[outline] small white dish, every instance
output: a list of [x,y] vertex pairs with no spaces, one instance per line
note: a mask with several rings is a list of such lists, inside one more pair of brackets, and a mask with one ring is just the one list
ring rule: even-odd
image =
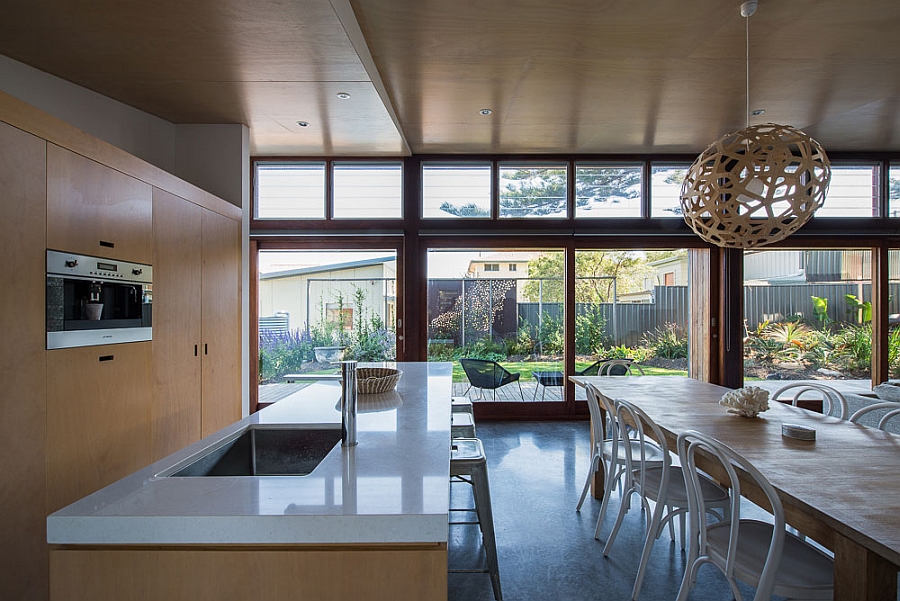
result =
[[811,427],[801,425],[789,424],[782,424],[782,436],[800,440],[812,441],[816,441],[816,430]]

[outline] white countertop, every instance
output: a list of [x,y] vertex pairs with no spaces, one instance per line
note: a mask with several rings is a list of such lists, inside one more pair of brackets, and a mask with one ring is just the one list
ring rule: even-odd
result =
[[215,445],[218,441],[253,424],[340,423],[338,382],[319,382],[48,516],[47,523],[48,542],[54,544],[287,544],[447,542],[451,376],[451,363],[394,363],[403,373],[395,394],[359,396],[358,446],[345,448],[338,443],[311,474],[304,476],[160,477],[162,473]]

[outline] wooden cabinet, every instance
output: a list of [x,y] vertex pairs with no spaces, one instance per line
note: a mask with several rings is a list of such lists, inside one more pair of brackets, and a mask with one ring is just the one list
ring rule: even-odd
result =
[[202,210],[202,339],[202,437],[241,419],[241,287],[240,274],[241,254],[240,243],[241,223],[208,210]]
[[201,208],[170,193],[153,188],[154,288],[153,306],[152,431],[152,457],[156,460],[200,439],[201,421],[200,345],[201,341]]
[[153,459],[159,459],[241,418],[240,311],[240,223],[197,206],[162,190],[153,189],[154,276],[153,371]]
[[4,342],[0,346],[0,380],[2,387],[0,406],[0,447],[4,458],[3,475],[0,479],[0,566],[0,589],[4,598],[31,601],[45,599],[48,594],[48,578],[45,515],[46,383],[44,293],[45,288],[46,142],[0,121],[0,232],[5,258],[0,265],[0,330]]
[[152,255],[151,228],[151,214],[152,206],[150,185],[99,163],[53,144],[47,143],[47,247],[57,250],[150,264]]
[[151,463],[150,438],[150,418],[151,342],[124,344],[53,350],[47,352],[47,484],[47,514],[55,511]]

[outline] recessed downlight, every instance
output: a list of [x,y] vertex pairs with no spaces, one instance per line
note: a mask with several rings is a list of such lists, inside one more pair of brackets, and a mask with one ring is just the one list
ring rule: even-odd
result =
[[758,109],[751,112],[753,113],[750,113],[754,116],[760,116],[766,113],[764,109]]
[[298,126],[303,127],[307,127],[310,125],[309,122],[300,120],[296,122]]
[[346,92],[339,92],[335,95],[340,99],[345,100],[352,98],[350,94]]
[[492,109],[486,108],[482,108],[484,109],[480,109],[479,113],[482,115],[489,115],[493,113]]

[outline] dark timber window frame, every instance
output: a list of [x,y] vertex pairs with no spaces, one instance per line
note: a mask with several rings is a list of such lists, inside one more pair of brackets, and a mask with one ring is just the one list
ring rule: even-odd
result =
[[[251,260],[251,353],[258,354],[256,324],[256,255],[261,249],[396,248],[398,261],[398,361],[425,361],[427,357],[427,328],[420,318],[426,314],[427,253],[429,249],[565,249],[566,306],[574,306],[574,251],[598,248],[627,249],[689,248],[692,304],[699,311],[691,316],[691,377],[735,387],[743,384],[742,351],[742,251],[711,246],[700,240],[680,218],[651,217],[650,175],[653,164],[691,164],[694,155],[416,155],[408,157],[252,157],[251,172],[255,178],[255,161],[326,161],[326,219],[300,220],[255,219],[252,204],[250,224]],[[888,380],[888,249],[900,247],[900,218],[888,217],[890,165],[900,163],[900,153],[831,153],[829,158],[840,163],[878,164],[880,177],[874,217],[814,219],[793,236],[774,248],[836,248],[842,245],[872,249],[872,279],[874,302],[872,384]],[[403,163],[403,219],[333,219],[331,174],[334,162],[381,162],[400,159]],[[491,218],[421,218],[422,163],[458,163],[490,163],[492,167]],[[499,218],[498,164],[511,162],[568,164],[567,214],[566,218]],[[642,169],[641,218],[574,218],[575,162],[598,164],[641,163]],[[548,418],[587,414],[583,403],[574,403],[574,389],[567,383],[565,404],[520,403],[518,407],[485,408],[497,417]],[[574,368],[574,314],[566,313],[565,363],[567,376]],[[255,182],[251,182],[251,203],[255,203]]]

